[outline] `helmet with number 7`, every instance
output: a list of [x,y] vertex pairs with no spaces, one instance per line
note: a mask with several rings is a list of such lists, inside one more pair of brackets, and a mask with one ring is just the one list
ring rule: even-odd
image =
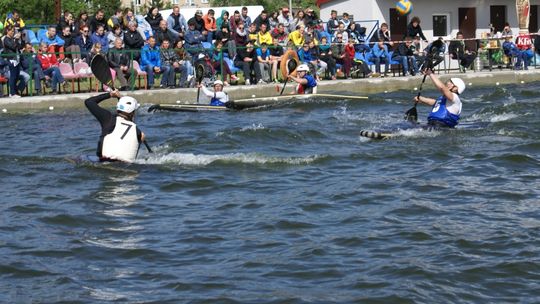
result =
[[136,99],[132,97],[128,96],[124,96],[119,99],[119,100],[117,104],[117,110],[120,111],[127,113],[131,113],[138,109],[139,105]]

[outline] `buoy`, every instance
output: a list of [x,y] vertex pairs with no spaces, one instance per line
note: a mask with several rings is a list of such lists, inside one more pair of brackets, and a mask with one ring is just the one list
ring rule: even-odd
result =
[[388,93],[389,92],[385,90],[384,93]]
[[55,107],[51,106],[50,105],[49,110],[53,111],[51,110],[54,110],[54,108]]
[[253,98],[254,98],[257,96],[255,95],[250,96]]
[[416,87],[414,87],[414,91],[417,91],[419,89]]
[[180,100],[177,100],[176,103],[179,104],[180,104]]
[[2,109],[2,112],[5,113],[7,112],[7,109],[3,108],[5,109]]
[[472,86],[472,83],[470,82],[467,84],[470,86]]
[[501,84],[498,82],[496,82],[496,85],[499,86]]
[[524,84],[524,81],[522,79],[521,84]]

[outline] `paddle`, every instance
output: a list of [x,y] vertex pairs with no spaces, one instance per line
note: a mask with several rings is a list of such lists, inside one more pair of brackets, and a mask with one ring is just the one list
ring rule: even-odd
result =
[[[297,63],[296,60],[292,59],[287,63],[288,72],[289,71],[288,75],[289,75],[295,71],[297,67]],[[284,84],[280,92],[280,95],[283,95],[283,93],[289,80],[288,77],[287,77],[284,82]]]
[[[195,70],[195,75],[197,82],[197,84],[200,85],[204,76],[204,67],[202,64],[198,64]],[[200,88],[198,85],[197,93],[197,104],[201,103],[200,102]]]
[[[405,113],[405,120],[416,123],[418,119],[417,107],[418,101],[415,101],[414,106]],[[417,95],[417,98],[420,98],[423,86],[423,85],[425,82],[427,75],[426,73],[424,76]]]
[[[115,91],[114,84],[108,63],[104,56],[97,54],[92,60],[90,65],[92,72],[98,80],[109,87]],[[153,153],[153,152],[146,140],[143,140],[143,143],[146,147],[149,153]]]

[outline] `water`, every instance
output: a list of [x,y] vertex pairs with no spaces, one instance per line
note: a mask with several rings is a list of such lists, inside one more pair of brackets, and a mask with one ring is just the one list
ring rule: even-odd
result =
[[[265,110],[223,113],[142,113],[137,119],[156,153],[151,155],[141,150],[139,162],[127,168],[85,164],[74,165],[64,158],[94,153],[98,135],[98,123],[84,110],[0,116],[0,128],[4,130],[0,155],[0,177],[3,193],[0,206],[0,302],[5,303],[495,303],[540,303],[540,137],[538,83],[494,88],[471,88],[464,95],[463,128],[451,132],[403,131],[390,140],[375,141],[359,137],[359,130],[383,128],[401,120],[405,111],[411,107],[412,91],[371,96],[369,101],[351,101],[302,103]],[[419,116],[425,120],[428,107],[420,107]]]

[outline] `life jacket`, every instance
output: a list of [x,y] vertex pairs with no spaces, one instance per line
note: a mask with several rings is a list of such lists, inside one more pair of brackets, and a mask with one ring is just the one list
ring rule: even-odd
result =
[[227,93],[225,93],[226,96],[225,100],[224,100],[217,98],[215,92],[214,95],[211,99],[210,102],[211,107],[212,106],[225,106],[228,101],[228,96]]
[[101,157],[105,160],[117,160],[127,162],[133,162],[136,158],[139,147],[139,142],[137,134],[137,127],[135,123],[120,116],[117,116],[114,130],[103,138]]
[[317,83],[314,77],[310,75],[307,75],[303,78],[308,81],[308,83],[304,85],[300,84],[297,86],[297,94],[316,94],[317,92]]
[[447,98],[443,95],[438,98],[433,106],[432,110],[428,117],[428,123],[435,122],[440,122],[444,123],[447,127],[454,128],[458,123],[459,118],[460,120],[460,116],[458,113],[457,115],[449,112],[446,106]]

